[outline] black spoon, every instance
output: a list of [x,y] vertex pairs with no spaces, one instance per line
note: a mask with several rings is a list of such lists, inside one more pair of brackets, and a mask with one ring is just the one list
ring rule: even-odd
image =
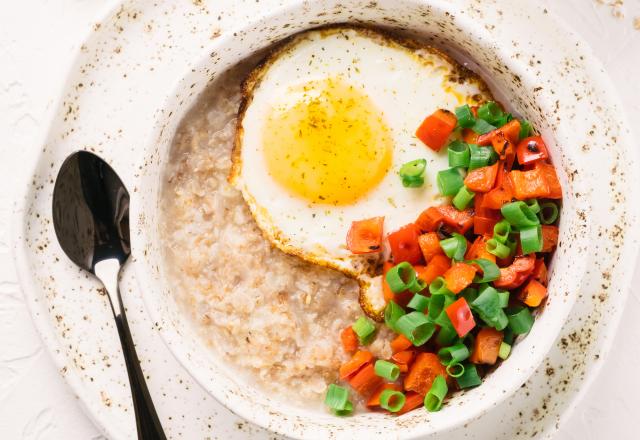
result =
[[56,234],[63,251],[77,265],[95,275],[105,286],[116,322],[131,387],[139,440],[162,440],[166,438],[146,385],[128,325],[118,285],[119,271],[130,255],[129,226],[129,195],[121,180],[108,164],[92,153],[81,151],[70,155],[62,165],[55,182],[53,197],[53,220]]

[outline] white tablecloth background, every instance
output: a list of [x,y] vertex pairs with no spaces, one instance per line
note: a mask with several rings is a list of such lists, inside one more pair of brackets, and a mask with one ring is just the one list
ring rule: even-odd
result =
[[[38,146],[51,115],[54,100],[82,38],[108,0],[37,0],[23,1],[1,0],[0,5],[0,254],[10,252],[10,228],[15,169],[20,166],[20,157]],[[0,439],[49,440],[97,439],[101,437],[59,374],[36,332],[18,288],[13,266],[0,266]],[[557,438],[565,440],[638,439],[640,433],[640,290],[632,290],[614,346],[600,375],[561,430]],[[640,0],[545,0],[548,9],[561,17],[590,43],[616,85],[633,131],[640,136]],[[640,283],[640,263],[634,277],[634,287]],[[640,190],[640,181],[636,183],[630,190]],[[513,0],[514,8],[522,0]]]

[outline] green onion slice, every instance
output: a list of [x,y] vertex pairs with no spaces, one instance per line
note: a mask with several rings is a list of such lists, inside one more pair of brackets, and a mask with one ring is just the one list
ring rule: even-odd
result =
[[405,403],[406,399],[405,395],[401,392],[389,389],[384,389],[380,396],[380,406],[385,409],[391,412],[397,412],[401,410]]
[[438,375],[434,380],[429,391],[425,397],[424,401],[424,405],[426,409],[430,412],[435,412],[440,410],[442,406],[443,401],[447,394],[448,390],[447,384],[444,376]]
[[408,289],[410,285],[414,284],[417,278],[417,275],[412,265],[407,262],[402,262],[389,270],[386,275],[386,281],[393,293],[400,293]]
[[469,144],[469,150],[470,156],[468,169],[470,171],[474,169],[483,167],[488,165],[492,157],[492,153],[496,153],[492,146],[479,146],[475,144]]
[[419,294],[415,294],[411,299],[407,305],[408,308],[421,312],[424,312],[427,308],[429,306],[430,298]]
[[503,113],[501,117],[496,120],[494,125],[498,127],[502,127],[503,126],[509,122],[514,119],[512,114],[510,113]]
[[517,307],[506,311],[508,319],[509,327],[515,335],[525,334],[529,332],[534,323],[534,319],[531,313],[528,308],[524,307]]
[[417,293],[423,291],[427,286],[427,284],[421,279],[416,277],[411,283],[407,285],[407,289],[411,292],[413,293]]
[[437,175],[437,183],[440,194],[444,196],[454,196],[463,185],[464,184],[464,180],[457,168],[450,168],[445,170],[439,171]]
[[390,381],[394,381],[398,378],[400,374],[400,370],[398,366],[394,363],[384,360],[377,360],[374,365],[374,370],[376,375],[380,377],[384,378]]
[[402,165],[399,171],[399,174],[402,180],[403,186],[408,187],[421,187],[424,183],[424,176],[427,163],[425,159],[415,159],[417,160],[409,161]]
[[416,346],[422,345],[428,341],[435,331],[435,324],[429,321],[426,315],[421,312],[411,312],[399,318],[396,324],[398,331],[406,337]]
[[459,293],[459,297],[460,296],[464,297],[468,304],[472,303],[477,297],[478,295],[478,290],[472,287],[468,287]]
[[455,301],[455,296],[452,294],[439,294],[433,295],[432,293],[428,310],[428,319],[432,322],[437,323],[438,318],[442,315],[447,307]]
[[467,242],[464,236],[457,233],[453,233],[451,237],[440,241],[440,245],[446,255],[450,258],[456,261],[462,261],[466,252],[467,248]]
[[478,108],[478,117],[483,120],[489,123],[495,125],[500,126],[498,123],[501,119],[503,117],[504,113],[497,103],[493,101],[489,101]]
[[469,349],[463,344],[461,343],[452,346],[443,348],[438,351],[437,355],[439,356],[440,360],[443,365],[450,365],[461,362],[467,359],[470,355]]
[[511,351],[511,345],[504,342],[502,342],[499,348],[498,358],[503,359],[503,360],[507,359]]
[[501,308],[505,309],[508,305],[510,296],[510,292],[508,291],[498,291],[499,304]]
[[349,396],[348,390],[345,388],[335,384],[330,384],[327,390],[327,393],[325,397],[325,405],[334,410],[345,410],[347,405]]
[[471,303],[471,307],[486,324],[499,330],[506,328],[509,323],[507,316],[501,306],[498,291],[494,288],[487,285],[477,298]]
[[352,414],[353,410],[353,405],[351,401],[348,401],[346,404],[344,409],[340,410],[335,410],[335,414],[338,416],[347,416]]
[[456,108],[455,113],[459,126],[463,128],[469,128],[473,126],[475,122],[475,118],[471,109],[466,103],[465,105]]
[[551,202],[544,202],[540,207],[540,212],[538,213],[540,220],[542,224],[552,224],[557,220],[559,212],[558,207],[555,203]]
[[500,243],[505,244],[508,239],[511,232],[511,227],[510,223],[506,220],[502,218],[494,227],[493,234],[493,238]]
[[511,255],[512,249],[504,244],[501,243],[494,238],[492,238],[486,241],[486,250],[490,253],[500,258],[506,258]]
[[534,214],[538,214],[539,213],[541,208],[539,204],[537,199],[530,199],[525,201],[526,204],[529,208]]
[[496,129],[497,128],[484,120],[477,118],[473,126],[471,128],[475,133],[480,134],[485,134],[492,131]]
[[542,229],[540,225],[530,226],[524,227],[520,229],[520,236],[521,246],[523,254],[528,254],[541,251],[543,247]]
[[500,270],[498,266],[490,260],[484,259],[476,259],[466,262],[470,264],[475,264],[479,266],[482,272],[482,276],[478,275],[474,278],[474,283],[485,283],[493,281],[500,277]]
[[433,296],[444,295],[452,295],[453,293],[446,287],[446,282],[442,276],[435,278],[429,286],[429,291],[432,296],[431,301],[433,301]]
[[459,363],[454,363],[447,366],[446,367],[446,371],[448,375],[452,377],[457,378],[463,375],[465,370],[465,368],[463,364]]
[[453,140],[448,146],[448,159],[449,167],[455,168],[459,167],[468,168],[470,156],[468,144],[459,140]]
[[525,120],[521,120],[520,124],[520,128],[519,139],[521,140],[531,135],[533,131],[533,129],[529,121]]
[[536,225],[539,224],[539,219],[527,205],[524,201],[515,201],[502,206],[501,211],[502,214],[509,223],[519,229],[523,227]]
[[451,344],[458,339],[457,331],[455,329],[452,325],[448,326],[442,326],[438,332],[435,339],[436,343],[440,346],[446,346]]
[[478,374],[477,370],[476,365],[469,363],[463,365],[465,370],[461,376],[456,378],[456,381],[460,389],[463,389],[477,386],[481,384],[482,380]]
[[392,330],[397,332],[396,326],[397,320],[401,317],[405,315],[404,309],[394,301],[390,301],[385,308],[384,314],[385,324]]
[[353,331],[355,332],[359,340],[360,345],[368,345],[371,341],[375,335],[376,328],[373,322],[368,318],[362,315],[352,326]]
[[452,200],[452,204],[460,211],[462,211],[468,207],[475,197],[475,193],[467,188],[464,184],[458,191]]

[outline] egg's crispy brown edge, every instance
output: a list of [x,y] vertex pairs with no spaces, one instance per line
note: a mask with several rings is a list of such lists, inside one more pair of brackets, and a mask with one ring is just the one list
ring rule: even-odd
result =
[[[228,179],[229,183],[241,190],[253,216],[260,228],[264,237],[274,246],[280,250],[308,262],[340,272],[358,282],[359,286],[359,304],[365,314],[379,323],[384,320],[384,310],[378,310],[371,304],[367,302],[366,289],[368,282],[360,278],[354,269],[323,260],[312,254],[303,251],[288,244],[288,240],[270,225],[262,225],[256,212],[260,208],[249,194],[245,190],[239,177],[242,163],[241,146],[244,133],[242,122],[253,97],[253,92],[258,86],[271,65],[284,53],[294,46],[301,40],[305,39],[310,32],[320,32],[321,36],[325,37],[349,30],[370,38],[381,44],[402,49],[409,49],[414,56],[416,50],[422,50],[442,58],[452,66],[456,78],[448,78],[449,81],[461,83],[473,81],[484,96],[477,97],[479,102],[491,99],[492,95],[486,83],[474,72],[461,65],[450,56],[440,50],[416,40],[397,36],[386,31],[353,24],[335,24],[307,30],[289,37],[282,41],[267,54],[250,73],[243,82],[241,88],[241,101],[239,106],[234,143],[231,154],[232,163]],[[374,276],[380,265],[380,254],[364,256],[354,256],[353,261],[357,260],[368,268],[368,275]]]

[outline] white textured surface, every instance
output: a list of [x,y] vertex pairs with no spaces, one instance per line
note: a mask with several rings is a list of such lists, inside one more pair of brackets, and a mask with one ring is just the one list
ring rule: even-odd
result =
[[[0,19],[0,157],[12,159],[0,161],[0,173],[3,185],[0,190],[0,254],[8,254],[10,201],[12,197],[12,171],[21,165],[21,155],[40,139],[48,121],[52,102],[66,73],[67,66],[92,22],[106,1],[59,0],[55,2],[36,0],[29,2],[9,2],[5,0]],[[34,330],[27,310],[19,293],[12,267],[0,265],[0,439],[87,439],[99,436],[99,432],[90,422],[61,378]],[[640,430],[640,419],[636,416],[640,405],[640,377],[630,373],[640,368],[640,322],[635,318],[640,312],[640,293],[632,291],[615,346],[600,376],[571,417],[561,429],[558,438],[566,439],[635,438]],[[587,40],[604,63],[617,85],[633,128],[640,128],[640,90],[635,82],[640,75],[640,30],[633,30],[633,17],[640,17],[640,0],[627,0],[619,10],[625,18],[615,18],[609,6],[590,0],[566,0],[562,2],[548,1],[550,10],[562,17]]]

